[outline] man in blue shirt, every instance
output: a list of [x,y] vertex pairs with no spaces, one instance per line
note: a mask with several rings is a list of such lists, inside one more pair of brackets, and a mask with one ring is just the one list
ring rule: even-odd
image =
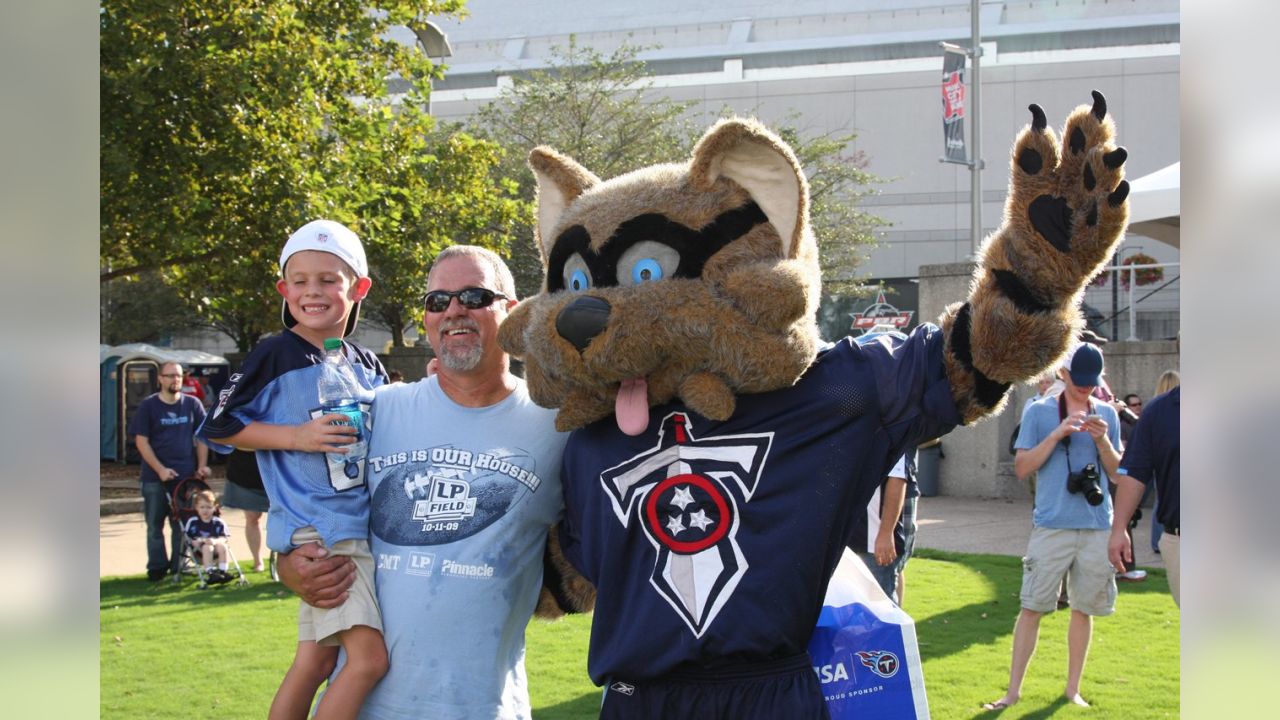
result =
[[[128,433],[133,436],[142,460],[140,471],[148,553],[147,576],[153,582],[163,579],[179,555],[181,531],[177,520],[169,511],[169,495],[180,480],[195,476],[203,479],[209,477],[208,448],[204,443],[195,440],[195,430],[205,418],[205,410],[198,400],[182,393],[183,367],[175,362],[165,362],[159,370],[160,390],[145,398],[130,421]],[[166,515],[171,528],[171,553],[167,555],[163,531]]]
[[1132,442],[1126,449],[1117,475],[1116,508],[1109,545],[1109,556],[1113,565],[1119,568],[1132,559],[1132,543],[1124,531],[1146,488],[1154,479],[1157,491],[1156,518],[1164,530],[1159,542],[1162,558],[1167,569],[1170,590],[1176,605],[1180,603],[1179,544],[1180,534],[1180,386],[1148,402],[1132,432]]
[[1101,349],[1083,342],[1074,349],[1060,375],[1066,386],[1059,395],[1035,402],[1025,412],[1016,445],[1015,472],[1020,479],[1038,471],[1033,527],[1024,564],[1020,614],[1015,625],[1009,687],[1004,697],[984,705],[984,709],[1002,709],[1017,703],[1028,665],[1036,647],[1041,616],[1056,609],[1061,578],[1066,573],[1071,610],[1068,637],[1068,674],[1064,694],[1071,704],[1089,706],[1080,694],[1080,683],[1092,633],[1092,617],[1112,614],[1116,593],[1115,577],[1106,559],[1108,532],[1113,517],[1107,479],[1115,477],[1120,458],[1119,420],[1115,408],[1090,396],[1102,382],[1103,360]]

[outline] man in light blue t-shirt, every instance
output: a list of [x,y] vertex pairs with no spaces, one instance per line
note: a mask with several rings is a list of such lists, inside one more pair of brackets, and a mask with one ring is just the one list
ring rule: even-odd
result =
[[1015,471],[1020,480],[1037,473],[1033,527],[1024,564],[1020,614],[1015,625],[1009,687],[1004,697],[984,705],[984,709],[1003,709],[1019,701],[1023,679],[1037,643],[1041,616],[1055,609],[1061,580],[1066,573],[1071,609],[1068,637],[1068,674],[1064,694],[1070,703],[1088,706],[1080,694],[1080,682],[1092,633],[1092,618],[1113,613],[1117,584],[1106,553],[1113,511],[1107,483],[1117,470],[1121,446],[1118,415],[1113,407],[1090,396],[1095,387],[1102,383],[1103,357],[1100,348],[1083,342],[1075,347],[1059,374],[1066,386],[1059,395],[1038,400],[1025,410],[1016,444]]
[[[389,671],[364,702],[360,717],[381,720],[431,717],[463,720],[528,719],[531,715],[524,659],[524,633],[544,583],[544,547],[549,529],[563,513],[559,466],[567,434],[554,431],[554,411],[537,407],[529,398],[524,382],[509,372],[509,357],[497,346],[497,328],[516,302],[512,275],[498,256],[479,247],[453,246],[441,253],[429,274],[425,321],[427,337],[437,355],[436,374],[419,382],[379,387],[372,406],[373,427],[366,470],[370,491],[370,545],[377,562],[375,582],[389,656]],[[291,553],[282,568],[283,580],[308,602],[322,607],[342,599],[348,571],[342,559],[321,559],[306,546]]]

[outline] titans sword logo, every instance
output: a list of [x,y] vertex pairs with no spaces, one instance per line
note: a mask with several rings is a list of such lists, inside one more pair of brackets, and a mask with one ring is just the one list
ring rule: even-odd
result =
[[603,472],[600,477],[618,519],[625,528],[638,521],[657,552],[650,583],[686,623],[696,637],[701,637],[733,592],[748,566],[736,540],[740,507],[750,501],[761,476],[774,433],[736,435],[697,439],[687,415],[676,412],[664,418],[656,447]]

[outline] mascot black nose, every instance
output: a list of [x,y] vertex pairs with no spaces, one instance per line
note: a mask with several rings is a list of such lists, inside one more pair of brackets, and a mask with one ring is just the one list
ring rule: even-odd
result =
[[603,331],[607,325],[611,309],[610,303],[600,298],[585,296],[574,301],[560,312],[556,321],[556,329],[559,334],[575,346],[579,352],[583,351],[593,339]]

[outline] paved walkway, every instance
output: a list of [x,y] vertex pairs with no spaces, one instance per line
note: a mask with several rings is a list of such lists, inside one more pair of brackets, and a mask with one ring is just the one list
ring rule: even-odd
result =
[[[920,499],[917,543],[919,547],[961,552],[1002,554],[1021,556],[1025,550],[1030,530],[1030,505],[1024,501],[943,497],[930,497]],[[101,516],[100,521],[100,576],[139,574],[145,571],[145,525],[140,512]],[[244,537],[244,516],[239,510],[224,510],[223,517],[232,535],[232,550],[238,560],[245,561],[251,558]],[[1161,567],[1159,556],[1150,551],[1149,524],[1145,517],[1134,534],[1139,566]],[[214,479],[210,484],[220,493],[221,481]]]

